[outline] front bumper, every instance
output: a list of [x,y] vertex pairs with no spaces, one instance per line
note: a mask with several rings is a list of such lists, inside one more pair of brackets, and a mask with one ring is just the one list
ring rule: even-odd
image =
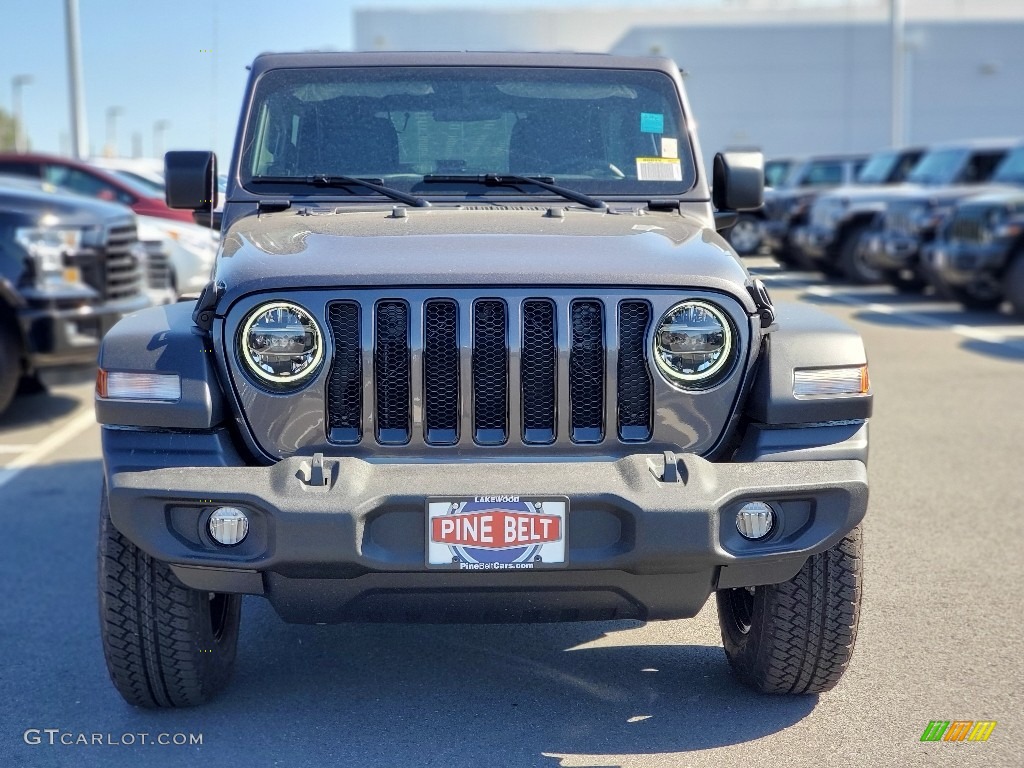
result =
[[892,233],[873,233],[866,238],[865,245],[865,257],[869,265],[877,269],[888,271],[896,271],[915,268],[918,262],[920,246],[920,240],[910,236]]
[[26,306],[20,309],[18,315],[25,341],[25,351],[30,371],[68,366],[95,365],[101,339],[125,315],[151,306],[150,298],[143,294],[132,298],[104,304],[80,303],[77,299],[66,300],[59,295],[28,295]]
[[[793,577],[808,557],[833,545],[864,518],[868,495],[865,463],[855,460],[714,464],[693,455],[682,455],[673,463],[660,454],[638,454],[614,460],[567,462],[372,462],[350,457],[325,458],[326,486],[307,483],[309,458],[288,458],[268,467],[215,465],[235,463],[223,432],[201,437],[171,433],[152,439],[145,433],[105,428],[103,440],[111,519],[118,530],[155,558],[169,563],[183,583],[200,590],[265,594],[285,620],[300,622],[370,621],[533,621],[597,619],[665,619],[695,616],[714,589],[780,582]],[[431,571],[425,567],[427,497],[479,495],[568,496],[565,566],[523,571]],[[214,544],[205,531],[209,515],[218,505],[240,506],[250,518],[249,535],[232,549]],[[770,501],[777,515],[775,530],[759,543],[743,539],[735,528],[735,512],[749,500]]]
[[939,242],[922,254],[922,259],[928,271],[936,275],[946,284],[961,287],[996,279],[1008,262],[1012,249],[1012,243],[995,241],[990,243]]
[[795,243],[802,253],[811,259],[818,261],[824,260],[828,257],[829,251],[834,242],[835,236],[834,230],[809,225],[796,230],[793,237]]

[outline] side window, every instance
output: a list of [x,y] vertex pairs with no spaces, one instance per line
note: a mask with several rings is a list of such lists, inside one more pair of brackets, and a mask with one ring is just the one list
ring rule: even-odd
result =
[[994,173],[996,168],[1005,156],[1005,152],[984,152],[974,154],[968,164],[965,174],[965,181],[970,182],[984,182],[990,179]]
[[132,205],[135,201],[134,197],[98,178],[76,168],[71,168],[60,165],[45,165],[43,174],[46,181],[79,194],[94,197],[113,202],[119,202],[126,205]]
[[36,179],[40,179],[40,167],[37,163],[33,163],[20,161],[5,161],[0,163],[0,174],[6,174],[30,177]]
[[843,165],[837,162],[814,163],[809,170],[804,181],[805,186],[821,186],[838,185],[842,183],[843,179]]

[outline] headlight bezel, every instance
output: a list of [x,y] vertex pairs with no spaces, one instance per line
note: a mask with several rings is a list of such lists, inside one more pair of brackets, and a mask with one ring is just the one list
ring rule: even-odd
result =
[[42,224],[37,226],[15,228],[15,240],[24,250],[31,262],[35,282],[39,287],[56,283],[81,283],[81,275],[78,269],[69,265],[69,258],[82,250],[86,231],[83,227],[51,226]]
[[[236,350],[242,368],[253,382],[272,393],[295,392],[308,385],[322,368],[326,353],[326,336],[322,326],[315,314],[297,302],[286,299],[275,299],[260,303],[247,312],[238,327],[236,342]],[[284,376],[267,371],[254,361],[250,354],[249,338],[254,326],[259,319],[275,309],[285,309],[297,315],[306,317],[313,332],[314,342],[313,356],[310,362],[294,375]],[[291,357],[302,356],[296,354]]]
[[[683,391],[694,392],[705,391],[716,387],[728,379],[734,370],[738,356],[739,334],[729,314],[723,307],[702,298],[687,298],[674,303],[663,313],[654,326],[651,348],[651,353],[657,370],[662,379],[675,388]],[[664,356],[661,336],[664,326],[670,322],[670,318],[676,315],[686,307],[698,308],[708,313],[720,324],[724,337],[723,348],[718,358],[706,369],[690,373],[684,373],[671,367]],[[689,354],[702,354],[697,351]],[[683,352],[677,354],[688,354]]]

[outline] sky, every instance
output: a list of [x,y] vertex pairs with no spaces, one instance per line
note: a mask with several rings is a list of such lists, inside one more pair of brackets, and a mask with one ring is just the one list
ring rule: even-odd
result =
[[[224,168],[230,153],[246,79],[245,68],[259,52],[294,50],[352,50],[354,9],[364,7],[553,7],[551,2],[480,0],[303,0],[297,3],[278,0],[80,0],[81,52],[89,145],[93,154],[103,154],[111,137],[116,139],[117,155],[133,156],[133,136],[141,142],[142,156],[153,156],[155,121],[166,120],[171,124],[163,133],[163,149],[215,149]],[[34,79],[22,88],[24,127],[33,149],[50,152],[70,152],[70,116],[63,0],[5,0],[0,35],[0,109],[12,111],[12,77],[28,74]],[[690,5],[707,6],[726,4],[737,0],[556,0],[557,7]],[[120,109],[109,135],[107,113],[110,108]],[[824,4],[839,0],[807,0]]]

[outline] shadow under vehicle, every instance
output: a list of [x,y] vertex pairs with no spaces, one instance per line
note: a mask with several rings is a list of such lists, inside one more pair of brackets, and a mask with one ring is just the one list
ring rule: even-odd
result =
[[820,195],[812,204],[807,225],[797,229],[794,237],[798,248],[809,264],[830,275],[838,275],[854,283],[870,283],[880,281],[881,274],[867,266],[863,256],[863,239],[876,216],[884,211],[886,201],[893,186],[909,180],[913,170],[925,154],[922,148],[887,149],[875,153],[861,169],[854,185],[844,186]]
[[[867,432],[872,403],[864,346],[856,331],[810,306],[774,303],[718,232],[763,201],[763,165],[760,153],[720,153],[706,174],[679,70],[669,59],[570,54],[421,53],[263,54],[253,65],[230,168],[221,244],[212,280],[198,300],[146,310],[120,322],[103,341],[96,395],[104,458],[99,585],[103,651],[114,686],[133,705],[165,708],[202,703],[226,684],[236,657],[242,594],[262,595],[287,622],[527,623],[690,618],[715,594],[727,660],[739,679],[761,692],[815,694],[836,686],[852,656],[860,605],[862,566],[860,524],[867,510]],[[167,200],[176,207],[204,211],[216,205],[216,158],[210,152],[172,152],[166,156]]]
[[876,215],[871,229],[863,238],[862,258],[866,268],[878,272],[883,280],[890,283],[900,291],[918,292],[928,284],[920,260],[923,247],[932,242],[940,225],[960,200],[982,192],[979,186],[993,181],[1004,158],[1020,143],[1019,139],[990,139],[945,144],[933,146],[912,172],[907,185],[893,190],[886,202],[884,213]]
[[68,373],[70,368],[94,367],[101,337],[124,315],[151,305],[146,293],[145,253],[138,241],[134,214],[125,207],[75,195],[60,193],[34,182],[15,177],[0,177],[0,413],[9,406],[21,380],[28,377],[44,384]]

